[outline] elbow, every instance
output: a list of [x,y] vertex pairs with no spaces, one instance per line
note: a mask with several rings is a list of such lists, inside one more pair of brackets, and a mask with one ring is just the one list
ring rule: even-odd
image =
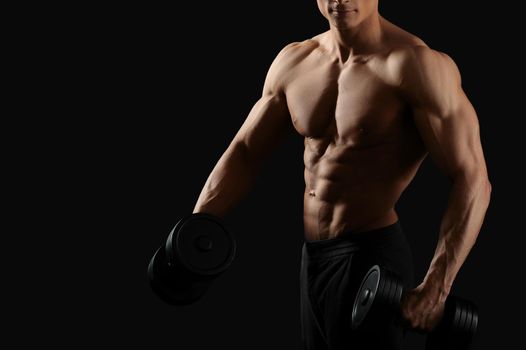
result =
[[237,142],[235,145],[235,149],[239,152],[242,158],[246,164],[258,170],[266,161],[269,157],[273,148],[269,145],[268,147],[261,147],[261,148],[250,146],[245,142]]
[[484,202],[486,202],[486,206],[488,206],[491,198],[492,186],[492,185],[486,173],[475,178],[472,182],[474,184],[474,188],[478,193],[480,199]]
[[487,202],[488,206],[490,201],[492,190],[492,185],[489,179],[486,171],[474,171],[470,172],[463,172],[456,174],[460,176],[454,177],[454,182],[458,185],[466,188],[468,192],[477,197],[481,200]]
[[483,196],[489,199],[491,196],[492,189],[492,185],[490,181],[488,176],[487,171],[484,170],[480,170],[476,176],[474,176],[474,182],[478,185],[475,187],[477,187]]
[[486,178],[485,185],[486,191],[488,194],[488,196],[490,196],[492,191],[492,185],[488,178]]
[[484,188],[484,192],[486,195],[486,196],[488,203],[489,204],[491,196],[492,189],[492,185],[488,178],[486,177]]
[[253,175],[258,173],[264,162],[263,157],[250,150],[244,142],[238,142],[234,144],[233,143],[231,152],[232,154],[232,158],[234,158],[243,166],[245,171]]
[[247,146],[244,142],[239,141],[237,142],[233,142],[230,146],[231,153],[236,155],[239,159],[245,162],[247,162],[251,159],[249,150]]

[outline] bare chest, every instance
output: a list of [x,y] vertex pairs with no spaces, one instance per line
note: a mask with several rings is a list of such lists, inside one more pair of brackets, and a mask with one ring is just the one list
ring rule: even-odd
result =
[[378,73],[365,63],[355,63],[349,66],[341,68],[329,63],[307,62],[297,70],[287,84],[286,91],[287,102],[294,126],[301,135],[311,138],[320,138],[347,145],[368,147],[391,138],[400,132],[404,124],[404,113],[405,104],[394,88],[385,81]]

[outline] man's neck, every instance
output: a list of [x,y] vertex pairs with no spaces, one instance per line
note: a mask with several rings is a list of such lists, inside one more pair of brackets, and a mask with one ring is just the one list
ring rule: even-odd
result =
[[338,55],[339,60],[342,65],[354,56],[367,54],[375,51],[381,46],[382,40],[382,34],[381,18],[379,14],[375,13],[358,25],[357,27],[344,29],[331,26],[330,35],[331,44],[333,52]]

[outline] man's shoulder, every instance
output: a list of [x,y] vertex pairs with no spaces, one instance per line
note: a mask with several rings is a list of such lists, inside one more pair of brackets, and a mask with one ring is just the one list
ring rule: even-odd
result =
[[315,38],[311,38],[302,41],[292,42],[283,47],[276,57],[276,61],[278,61],[283,64],[292,65],[296,64],[307,56],[313,51],[319,47],[319,42],[313,39]]
[[383,26],[387,43],[389,64],[393,67],[410,68],[417,68],[421,65],[426,65],[431,64],[433,60],[451,60],[451,58],[446,54],[430,47],[419,37],[384,19],[382,19]]
[[308,40],[300,42],[292,42],[284,46],[275,57],[268,71],[266,81],[266,86],[272,91],[278,91],[283,89],[287,84],[296,74],[294,68],[310,54],[314,48],[315,43]]
[[427,80],[439,74],[454,75],[460,78],[460,74],[454,60],[447,54],[416,41],[397,45],[392,47],[386,57],[386,66],[388,67],[389,75],[393,82],[397,85],[402,85],[404,81],[419,79]]
[[440,76],[446,76],[450,77],[454,80],[458,80],[460,77],[457,66],[451,57],[445,53],[430,47],[422,40],[416,36],[386,21],[384,24],[387,35],[387,40],[388,44],[385,51],[380,55],[383,69],[383,75],[389,83],[406,91],[417,91],[421,89],[427,88],[435,82],[439,81]]
[[445,53],[431,48],[426,45],[405,45],[392,50],[388,58],[386,66],[389,73],[390,83],[398,89],[403,94],[422,103],[432,104],[441,105],[446,103],[436,104],[446,96],[444,90],[449,89],[453,91],[452,87],[459,86],[461,80],[460,73],[457,66],[451,57]]
[[447,61],[452,60],[450,56],[445,53],[425,45],[405,45],[393,47],[390,51],[388,58],[393,62],[391,63],[405,67],[411,67],[426,66],[436,62],[436,60],[441,61]]
[[282,82],[289,80],[289,78],[294,76],[295,72],[295,68],[319,46],[319,43],[311,39],[308,39],[300,42],[292,42],[284,46],[276,56],[269,70],[269,76]]

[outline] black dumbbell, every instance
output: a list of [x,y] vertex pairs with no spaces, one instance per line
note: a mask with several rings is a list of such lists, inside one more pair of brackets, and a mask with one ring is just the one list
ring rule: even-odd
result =
[[236,243],[232,235],[225,227],[221,219],[213,215],[205,213],[193,213],[181,219],[170,233],[165,243],[155,253],[148,266],[148,277],[152,290],[165,302],[174,305],[187,305],[195,302],[201,298],[208,289],[213,281],[229,267],[234,259],[236,250]]
[[[368,329],[384,322],[391,322],[399,313],[403,290],[402,280],[394,273],[375,264],[368,272],[363,279],[354,301],[351,320],[352,329]],[[472,339],[477,330],[478,320],[478,311],[476,305],[471,302],[449,294],[446,300],[444,314],[438,326],[426,336],[426,350],[453,349],[468,349]]]

